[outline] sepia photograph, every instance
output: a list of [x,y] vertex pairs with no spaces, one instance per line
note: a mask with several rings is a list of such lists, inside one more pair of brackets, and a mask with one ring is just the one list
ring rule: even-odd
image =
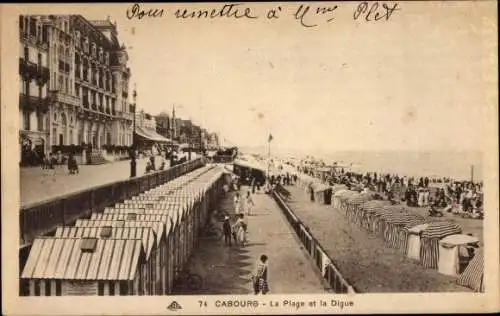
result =
[[0,5],[1,26],[2,282],[5,315],[73,314],[276,314],[414,312],[499,312],[498,93],[497,2],[487,1],[398,1],[197,3],[48,4]]

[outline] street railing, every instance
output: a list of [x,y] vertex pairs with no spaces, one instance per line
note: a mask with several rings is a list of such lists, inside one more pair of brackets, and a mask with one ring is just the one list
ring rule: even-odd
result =
[[198,158],[175,166],[166,170],[153,172],[145,175],[111,183],[79,191],[44,201],[23,206],[20,210],[19,222],[20,226],[20,247],[23,248],[30,245],[37,236],[48,234],[58,226],[65,225],[70,225],[78,219],[89,215],[93,212],[100,212],[106,207],[139,194],[143,192],[203,166],[206,163],[200,158]]
[[329,256],[316,238],[312,234],[307,226],[303,223],[300,220],[285,202],[280,194],[276,190],[272,190],[272,195],[276,201],[280,208],[298,236],[300,240],[309,254],[314,260],[318,269],[320,270],[323,277],[328,283],[332,291],[336,293],[356,293],[355,289],[347,282],[334,264],[334,260]]

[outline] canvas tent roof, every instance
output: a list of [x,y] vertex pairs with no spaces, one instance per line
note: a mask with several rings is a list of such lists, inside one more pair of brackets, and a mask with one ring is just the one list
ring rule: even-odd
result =
[[147,129],[143,127],[136,126],[136,131],[135,129],[136,134],[146,139],[158,142],[172,142],[171,140],[159,134],[155,131],[151,129]]

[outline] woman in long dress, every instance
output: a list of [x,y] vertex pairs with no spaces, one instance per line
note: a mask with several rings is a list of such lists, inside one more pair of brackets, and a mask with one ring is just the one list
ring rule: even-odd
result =
[[254,274],[252,278],[253,280],[254,293],[256,295],[260,293],[265,294],[269,292],[268,277],[268,257],[265,255],[261,255],[256,265]]
[[249,192],[248,190],[247,195],[245,198],[245,210],[247,215],[251,215],[251,210],[254,205],[255,205],[252,198],[250,190]]
[[237,192],[234,197],[233,201],[235,210],[235,213],[238,214],[240,213],[241,205],[240,196],[239,192]]
[[233,226],[233,230],[235,233],[237,242],[241,245],[245,245],[247,241],[246,235],[247,233],[247,223],[242,213],[240,213],[238,218],[234,225]]

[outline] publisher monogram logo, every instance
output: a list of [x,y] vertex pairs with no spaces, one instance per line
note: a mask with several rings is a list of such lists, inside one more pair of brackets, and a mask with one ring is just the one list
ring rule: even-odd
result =
[[178,302],[174,301],[166,308],[172,311],[176,311],[177,310],[182,309],[182,308]]

